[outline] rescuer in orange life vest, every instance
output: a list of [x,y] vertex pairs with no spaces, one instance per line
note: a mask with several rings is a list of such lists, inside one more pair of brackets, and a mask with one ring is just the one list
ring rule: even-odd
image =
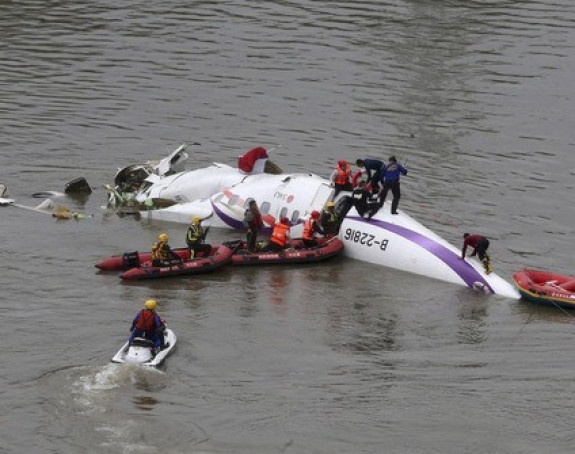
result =
[[133,320],[130,330],[131,334],[129,338],[129,344],[131,345],[135,337],[142,337],[148,339],[153,342],[157,352],[162,347],[163,331],[165,328],[165,323],[155,311],[157,304],[155,300],[150,299],[145,302],[144,309],[140,310]]
[[282,217],[279,223],[274,224],[271,238],[267,245],[262,248],[261,252],[277,252],[285,249],[288,244],[290,237],[290,225],[288,217]]
[[339,160],[336,169],[332,173],[330,178],[332,183],[332,185],[335,189],[334,198],[342,191],[352,191],[353,187],[351,181],[351,167],[346,160]]
[[303,230],[302,239],[306,247],[316,247],[318,243],[317,241],[316,234],[317,233],[324,235],[325,233],[318,221],[320,214],[318,210],[312,211],[309,219],[305,221]]

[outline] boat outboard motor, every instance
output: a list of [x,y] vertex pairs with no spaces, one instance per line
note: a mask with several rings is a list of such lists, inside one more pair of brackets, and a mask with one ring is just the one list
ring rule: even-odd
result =
[[139,255],[137,251],[133,251],[129,252],[125,252],[122,256],[122,261],[123,269],[126,270],[136,267],[140,265]]

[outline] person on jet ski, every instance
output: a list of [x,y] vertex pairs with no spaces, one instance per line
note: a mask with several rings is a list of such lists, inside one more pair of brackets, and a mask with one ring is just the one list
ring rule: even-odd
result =
[[310,218],[305,221],[303,230],[302,239],[303,242],[306,247],[316,247],[318,243],[317,241],[316,234],[318,233],[322,235],[325,233],[322,227],[318,222],[320,215],[319,211],[313,210],[311,213]]
[[261,252],[278,252],[286,248],[288,245],[290,237],[290,225],[288,217],[282,217],[279,223],[274,224],[271,238],[267,245],[262,248]]
[[165,324],[164,322],[156,311],[157,303],[155,300],[150,299],[145,302],[144,309],[140,310],[133,320],[130,330],[131,334],[129,338],[129,345],[133,343],[134,338],[139,337],[145,338],[153,342],[157,353],[163,346],[163,332],[165,329]]
[[188,227],[186,234],[186,242],[190,251],[190,258],[198,257],[198,253],[200,253],[199,257],[207,257],[210,255],[212,248],[210,244],[204,243],[209,227],[205,230],[202,228],[201,223],[202,219],[196,216],[192,218],[192,223]]
[[180,264],[183,263],[183,259],[173,251],[168,244],[169,236],[165,233],[160,233],[157,237],[159,241],[152,246],[152,265],[158,267],[171,266],[175,262]]

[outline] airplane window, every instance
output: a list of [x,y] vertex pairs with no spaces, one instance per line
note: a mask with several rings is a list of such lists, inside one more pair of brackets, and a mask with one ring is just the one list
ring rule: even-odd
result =
[[228,205],[235,205],[239,197],[238,195],[233,195],[229,200]]
[[270,207],[270,203],[268,202],[263,202],[260,208],[260,212],[263,214],[267,214],[269,211]]
[[300,215],[299,211],[297,210],[295,210],[292,215],[291,219],[291,223],[294,224],[295,224],[299,221]]
[[280,218],[288,216],[287,215],[287,208],[285,207],[283,208],[282,208],[280,212],[280,216],[279,216]]
[[220,194],[212,201],[215,203],[219,203],[224,196],[224,194]]

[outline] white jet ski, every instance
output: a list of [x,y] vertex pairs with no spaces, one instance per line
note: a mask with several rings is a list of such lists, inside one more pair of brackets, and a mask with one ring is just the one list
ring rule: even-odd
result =
[[115,363],[129,363],[155,367],[160,365],[167,356],[171,353],[175,346],[177,339],[175,333],[170,329],[166,327],[164,331],[164,348],[155,354],[153,342],[147,339],[140,337],[136,337],[131,346],[127,341],[110,361]]

